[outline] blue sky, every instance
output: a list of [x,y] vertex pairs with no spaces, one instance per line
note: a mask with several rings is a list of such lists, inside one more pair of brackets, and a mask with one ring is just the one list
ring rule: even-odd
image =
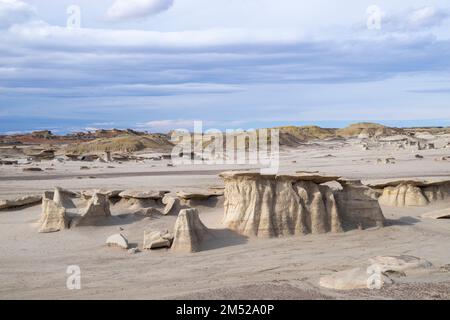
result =
[[[250,128],[289,124],[318,124],[324,126],[343,126],[354,121],[375,121],[393,125],[450,125],[450,1],[350,0],[342,1],[320,0],[312,2],[293,0],[58,0],[36,0],[32,1],[0,0],[0,132],[18,132],[45,128],[59,132],[117,127],[156,131],[165,131],[176,128],[191,128],[193,120],[203,120],[205,128]],[[67,8],[74,4],[80,7],[82,28],[67,28]],[[367,20],[375,12],[368,7],[375,5],[380,28],[367,28]]]

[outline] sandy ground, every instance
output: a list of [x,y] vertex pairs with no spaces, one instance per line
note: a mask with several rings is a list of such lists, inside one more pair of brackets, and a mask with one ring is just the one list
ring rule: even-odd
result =
[[[213,230],[214,239],[206,244],[201,252],[193,254],[177,254],[167,250],[147,251],[132,255],[125,251],[105,247],[105,239],[122,228],[132,246],[142,246],[143,230],[157,230],[172,229],[177,216],[157,216],[145,218],[117,213],[102,226],[78,228],[50,234],[38,234],[36,222],[40,214],[40,206],[0,212],[0,298],[7,299],[273,299],[402,299],[409,298],[432,299],[450,299],[450,273],[440,271],[438,267],[450,263],[450,220],[434,220],[420,218],[423,213],[448,207],[449,203],[440,203],[423,208],[382,208],[389,225],[382,229],[356,230],[340,234],[313,235],[273,239],[249,239],[222,228],[220,222],[224,213],[221,206],[199,208],[202,221]],[[179,190],[223,185],[217,173],[237,166],[185,166],[167,167],[167,161],[147,161],[143,163],[113,164],[114,168],[108,168],[109,164],[63,163],[43,162],[38,166],[49,171],[26,173],[22,172],[22,167],[0,166],[0,198],[9,198],[18,195],[40,193],[58,186],[73,190],[98,188]],[[450,156],[450,149],[427,150],[423,151],[390,149],[386,147],[365,151],[355,142],[324,142],[281,152],[282,170],[316,170],[371,182],[384,179],[420,177],[438,179],[450,178],[450,161],[434,161],[437,157]],[[379,290],[336,291],[320,288],[318,282],[320,276],[350,268],[367,265],[367,259],[379,255],[403,255],[417,256],[429,260],[436,267],[430,271],[398,280],[395,284]],[[81,269],[82,290],[67,290],[66,285],[68,265],[78,265]],[[378,165],[376,159],[396,157],[396,164]],[[87,165],[92,167],[86,171],[79,168]],[[415,159],[417,153],[423,155],[424,159]]]

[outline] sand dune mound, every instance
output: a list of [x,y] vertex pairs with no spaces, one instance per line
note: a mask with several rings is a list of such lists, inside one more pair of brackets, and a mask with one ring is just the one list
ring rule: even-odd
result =
[[174,232],[174,236],[173,243],[171,249],[178,252],[195,252],[200,251],[200,244],[210,236],[208,228],[202,223],[199,217],[197,209],[184,209],[180,211],[180,212],[175,224]]
[[365,206],[360,204],[366,200],[353,187],[347,186],[341,191],[334,191],[324,183],[336,181],[338,177],[330,177],[314,174],[300,173],[292,175],[262,175],[256,172],[239,172],[225,172],[220,175],[225,180],[225,216],[223,222],[227,227],[247,236],[270,237],[286,236],[290,235],[317,234],[343,231],[345,226],[351,227],[360,225],[371,226],[382,226],[384,218],[376,200],[368,197],[372,201]]

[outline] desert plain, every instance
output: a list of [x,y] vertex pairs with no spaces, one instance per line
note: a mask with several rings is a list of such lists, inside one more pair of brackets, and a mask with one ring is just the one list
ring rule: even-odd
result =
[[[300,205],[294,203],[284,209],[268,200],[268,210],[250,201],[267,201],[252,194],[256,190],[250,186],[242,195],[250,204],[232,197],[233,192],[240,192],[239,179],[235,189],[227,186],[225,172],[233,177],[237,170],[251,176],[261,167],[254,164],[197,164],[174,165],[169,157],[170,147],[159,140],[156,145],[140,145],[134,148],[105,144],[117,136],[92,137],[84,141],[67,141],[47,136],[14,142],[14,137],[4,137],[0,150],[0,199],[4,199],[0,212],[0,298],[9,299],[450,299],[450,190],[447,183],[450,179],[450,131],[445,128],[389,128],[373,124],[358,124],[339,132],[316,128],[281,128],[279,155],[279,174],[294,177],[291,184],[312,183],[338,203],[338,190],[348,182],[368,195],[370,206],[361,208],[379,214],[375,224],[358,223],[346,229],[345,215],[358,218],[359,211],[339,204],[331,210],[327,199],[324,203],[326,222],[316,229],[313,217],[305,217],[306,225],[290,226],[290,220],[297,213],[288,211]],[[54,229],[54,217],[47,216],[49,226],[43,226],[45,198],[54,205],[56,193],[65,194],[58,205],[65,214],[59,231]],[[97,194],[106,197],[108,215],[85,220]],[[381,287],[370,288],[365,284],[370,277],[366,270],[373,264],[380,266]],[[69,290],[67,266],[79,266],[81,289]],[[276,225],[262,225],[259,211],[281,216]],[[127,246],[106,244],[108,237],[121,234]],[[14,201],[27,196],[37,196],[31,203],[14,205]],[[153,232],[160,241],[155,247],[143,238]],[[261,232],[242,217],[252,217],[260,223]],[[298,193],[287,198],[302,201],[312,195]],[[302,214],[320,215],[312,203]],[[268,190],[270,200],[276,198],[283,189]],[[241,217],[226,224],[230,211]],[[120,132],[116,135],[122,139],[137,134]]]

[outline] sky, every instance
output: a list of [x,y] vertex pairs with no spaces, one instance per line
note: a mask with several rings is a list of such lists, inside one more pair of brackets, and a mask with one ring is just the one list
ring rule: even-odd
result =
[[0,0],[0,133],[11,133],[47,129],[60,133],[108,128],[131,128],[156,132],[192,127],[194,121],[203,121],[204,129],[229,129],[314,124],[326,127],[341,127],[356,121],[371,121],[396,126],[450,126],[450,1],[400,0],[318,0],[314,1],[282,0],[35,0]]

